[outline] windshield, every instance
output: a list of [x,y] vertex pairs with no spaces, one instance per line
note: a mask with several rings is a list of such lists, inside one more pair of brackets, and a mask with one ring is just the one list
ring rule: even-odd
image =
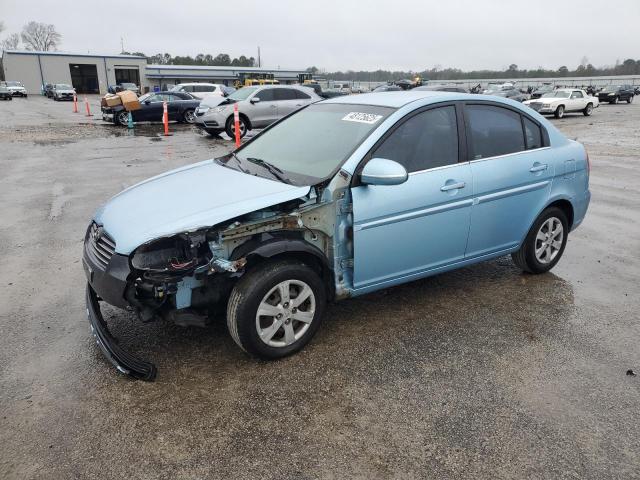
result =
[[604,87],[602,91],[605,92],[613,92],[617,91],[620,87],[620,86],[609,85],[609,86]]
[[243,87],[229,95],[227,98],[233,100],[240,101],[245,100],[252,94],[258,90],[258,88],[256,87]]
[[139,97],[138,100],[139,102],[143,102],[148,99],[154,94],[152,93],[146,93]]
[[549,92],[542,95],[542,98],[549,98],[553,97],[558,98],[569,98],[570,94],[570,92],[566,91],[552,91],[554,92]]
[[133,83],[122,83],[121,86],[128,88],[135,87],[137,86]]
[[73,88],[70,85],[66,84],[56,84],[56,88],[59,89],[71,90]]
[[7,81],[6,84],[8,86],[22,86],[22,84],[20,82],[16,81]]
[[[386,107],[363,105],[335,104],[324,104],[320,103],[311,105],[272,127],[235,153],[246,169],[253,165],[256,159],[270,164],[283,172],[283,176],[293,184],[302,185],[314,184],[330,176],[348,157],[355,149],[394,109]],[[252,173],[261,171],[252,167]]]

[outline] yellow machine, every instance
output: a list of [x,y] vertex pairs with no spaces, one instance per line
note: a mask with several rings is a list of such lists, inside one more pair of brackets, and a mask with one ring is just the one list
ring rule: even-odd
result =
[[243,73],[238,74],[238,79],[234,83],[235,88],[240,88],[246,86],[276,85],[278,85],[280,82],[274,78],[274,73]]
[[318,84],[318,81],[314,79],[311,73],[302,73],[298,74],[298,83],[302,85]]

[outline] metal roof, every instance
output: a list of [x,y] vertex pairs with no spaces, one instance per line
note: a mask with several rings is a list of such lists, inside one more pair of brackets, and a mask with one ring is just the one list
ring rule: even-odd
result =
[[86,57],[103,58],[137,59],[141,59],[146,60],[146,57],[133,55],[124,55],[102,54],[94,54],[88,53],[88,54],[64,52],[52,51],[37,51],[15,50],[6,50],[3,54],[24,55],[56,56]]

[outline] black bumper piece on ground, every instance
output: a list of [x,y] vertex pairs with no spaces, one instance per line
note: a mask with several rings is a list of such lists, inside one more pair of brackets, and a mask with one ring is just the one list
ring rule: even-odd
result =
[[96,342],[106,357],[116,368],[120,372],[133,378],[148,381],[152,381],[156,378],[157,370],[154,364],[141,360],[124,350],[117,344],[117,340],[112,336],[108,329],[101,312],[97,295],[88,283],[87,285],[86,292],[86,305],[88,318],[90,322],[92,333],[96,339]]

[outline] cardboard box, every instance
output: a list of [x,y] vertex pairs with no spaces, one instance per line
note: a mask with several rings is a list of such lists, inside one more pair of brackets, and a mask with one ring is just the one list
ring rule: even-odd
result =
[[126,111],[132,111],[140,109],[141,105],[136,94],[131,91],[125,90],[116,94],[120,99]]
[[103,99],[105,106],[109,106],[109,107],[118,105],[122,104],[122,100],[121,99],[118,95],[113,95],[109,94],[102,98]]

